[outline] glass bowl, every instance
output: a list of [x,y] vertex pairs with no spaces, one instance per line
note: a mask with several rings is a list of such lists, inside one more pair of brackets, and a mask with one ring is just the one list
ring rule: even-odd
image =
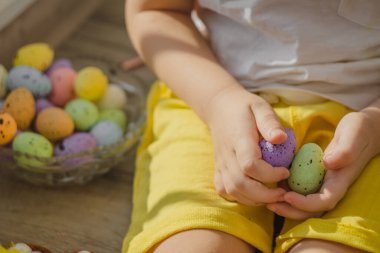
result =
[[[127,127],[123,139],[115,144],[96,148],[73,154],[48,158],[44,158],[14,151],[9,147],[0,146],[0,163],[1,169],[7,169],[17,176],[33,184],[51,186],[58,186],[76,184],[86,184],[95,177],[106,173],[111,169],[122,162],[136,145],[142,135],[146,119],[145,110],[146,92],[141,84],[126,82],[121,73],[117,64],[111,64],[101,59],[85,58],[82,57],[73,59],[66,57],[73,61],[74,69],[78,70],[82,67],[87,66],[96,66],[101,68],[108,76],[110,83],[118,85],[124,90],[127,95],[128,99],[127,105],[123,108],[127,116]],[[28,159],[28,164],[16,162],[22,158]]]

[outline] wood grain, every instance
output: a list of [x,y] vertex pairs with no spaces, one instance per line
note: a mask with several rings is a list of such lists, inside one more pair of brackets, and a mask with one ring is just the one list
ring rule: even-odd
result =
[[48,43],[55,49],[82,24],[87,19],[101,6],[104,0],[67,0],[63,1],[59,0],[38,0],[15,20],[9,25],[0,31],[0,58],[3,65],[10,67],[16,50],[21,46],[25,44],[44,41]]
[[[0,164],[0,244],[7,245],[11,242],[21,241],[41,245],[57,253],[68,253],[79,249],[92,251],[98,253],[111,253],[120,252],[122,242],[130,221],[131,201],[135,154],[133,150],[121,165],[115,168],[105,175],[96,179],[85,186],[80,186],[57,188],[47,188],[34,186],[20,180],[10,173]],[[75,68],[79,68],[93,60],[106,59],[115,69],[123,60],[136,55],[125,31],[123,17],[123,0],[107,0],[92,17],[86,20],[80,27],[75,27],[76,31],[57,48],[56,53],[58,57],[67,57],[73,60]],[[142,85],[147,92],[155,77],[145,66],[127,73],[117,69],[119,75],[126,81]]]

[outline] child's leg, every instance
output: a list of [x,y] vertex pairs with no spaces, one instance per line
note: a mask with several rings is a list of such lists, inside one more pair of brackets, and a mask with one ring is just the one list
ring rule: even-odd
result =
[[[160,247],[175,247],[178,240],[186,241],[189,246],[189,251],[197,245],[202,246],[201,242],[207,237],[209,245],[203,244],[206,249],[211,246],[217,248],[230,246],[239,249],[247,249],[244,241],[266,253],[271,252],[273,228],[273,214],[264,207],[248,207],[235,202],[229,202],[218,195],[214,186],[214,158],[209,129],[184,102],[174,96],[163,84],[153,86],[149,101],[149,110],[147,125],[143,139],[138,151],[134,185],[132,219],[128,233],[123,246],[123,253],[135,253],[152,252],[153,248],[163,242]],[[186,248],[182,246],[170,252],[185,252]]]
[[182,252],[180,253],[195,253],[193,252],[202,253],[251,253],[255,252],[252,246],[245,242],[233,236],[226,233],[214,230],[198,229],[194,229],[182,232],[181,232],[170,237],[158,245],[154,252],[155,253]]
[[[361,252],[360,250],[367,252],[380,252],[380,201],[380,156],[375,156],[366,166],[359,177],[351,186],[343,198],[334,209],[328,212],[320,218],[313,218],[302,221],[286,220],[284,226],[282,233],[277,239],[275,252],[280,253],[289,252],[293,253],[297,252],[325,252],[335,252]],[[298,144],[313,142],[320,144],[324,148],[327,146],[333,135],[336,126],[342,117],[350,111],[344,107],[332,102],[329,102],[321,104],[278,108],[276,110],[280,117],[287,122],[290,122],[290,126],[294,128],[296,135]]]
[[364,251],[357,249],[338,243],[327,241],[312,239],[304,239],[294,246],[288,253],[363,253]]

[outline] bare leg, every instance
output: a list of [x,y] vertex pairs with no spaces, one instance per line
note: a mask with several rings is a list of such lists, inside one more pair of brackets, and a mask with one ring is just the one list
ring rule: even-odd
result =
[[342,244],[329,241],[326,241],[314,239],[304,239],[294,246],[289,252],[290,253],[360,253],[364,252],[364,251],[356,249],[353,248]]
[[154,251],[154,253],[176,253],[178,252],[185,253],[254,253],[255,252],[254,248],[247,243],[233,236],[226,233],[214,230],[200,229],[194,229],[182,232],[181,232],[170,237],[158,245]]

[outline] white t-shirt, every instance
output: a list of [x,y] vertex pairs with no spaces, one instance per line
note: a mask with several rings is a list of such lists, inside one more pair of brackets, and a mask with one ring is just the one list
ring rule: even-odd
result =
[[335,100],[355,110],[359,110],[365,107],[380,95],[380,0],[199,0],[201,10],[198,14],[206,26],[208,31],[211,46],[223,66],[244,86],[250,91],[268,94],[274,94],[289,103],[312,103],[327,99]]

